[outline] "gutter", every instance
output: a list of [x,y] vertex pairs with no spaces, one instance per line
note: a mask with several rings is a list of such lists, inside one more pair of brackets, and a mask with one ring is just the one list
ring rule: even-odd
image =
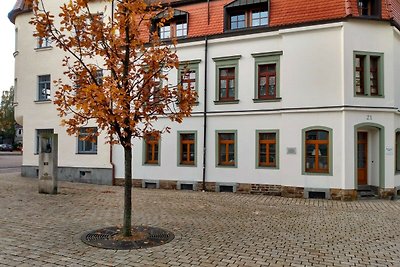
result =
[[23,13],[30,12],[31,10],[31,8],[26,5],[24,0],[17,0],[17,1],[12,10],[8,13],[8,17],[11,23],[15,24],[15,20],[16,16]]

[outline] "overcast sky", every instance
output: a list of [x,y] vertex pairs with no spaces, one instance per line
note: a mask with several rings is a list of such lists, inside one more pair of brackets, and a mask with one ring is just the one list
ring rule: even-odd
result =
[[8,90],[14,83],[14,59],[13,55],[14,49],[14,26],[8,19],[7,15],[14,5],[17,0],[1,0],[0,11],[0,28],[1,38],[4,40],[0,42],[0,96],[2,90]]

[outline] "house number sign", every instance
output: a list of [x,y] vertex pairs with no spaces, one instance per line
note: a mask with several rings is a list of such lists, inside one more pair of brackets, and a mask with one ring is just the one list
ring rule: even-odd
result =
[[366,120],[371,121],[372,119],[372,115],[366,115]]

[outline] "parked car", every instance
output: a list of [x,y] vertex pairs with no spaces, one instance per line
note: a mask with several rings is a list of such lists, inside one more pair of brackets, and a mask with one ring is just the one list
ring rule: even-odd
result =
[[0,144],[0,151],[11,151],[9,152],[13,151],[13,148],[11,144]]

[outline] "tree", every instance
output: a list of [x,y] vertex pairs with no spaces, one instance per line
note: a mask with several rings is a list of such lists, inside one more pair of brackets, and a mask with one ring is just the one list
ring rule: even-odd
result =
[[[159,129],[153,123],[163,116],[180,124],[184,117],[190,116],[195,99],[195,93],[190,90],[184,90],[181,85],[169,85],[168,73],[172,70],[178,68],[179,64],[174,41],[169,44],[163,43],[155,30],[172,17],[172,10],[154,1],[136,0],[103,0],[104,10],[93,12],[90,0],[70,0],[61,6],[58,18],[47,10],[43,0],[26,0],[26,4],[31,5],[34,15],[30,23],[34,25],[36,30],[35,36],[42,40],[49,38],[55,46],[67,52],[62,64],[66,69],[65,74],[68,79],[67,83],[60,79],[56,82],[58,89],[55,94],[55,105],[69,134],[77,134],[81,127],[94,120],[99,130],[88,135],[93,137],[103,130],[107,133],[109,143],[123,145],[125,161],[125,174],[123,232],[123,236],[131,236],[132,192],[132,139],[158,135],[169,131],[169,127]],[[165,17],[155,22],[154,17],[164,11]],[[112,5],[111,15],[107,16],[107,8]],[[98,76],[99,71],[104,73],[102,78]],[[148,33],[150,38],[144,37]]]
[[1,97],[0,110],[0,136],[1,136],[5,139],[9,139],[13,141],[14,140],[15,132],[15,127],[14,110],[13,105],[14,93],[14,89],[12,86],[9,91],[4,91]]

